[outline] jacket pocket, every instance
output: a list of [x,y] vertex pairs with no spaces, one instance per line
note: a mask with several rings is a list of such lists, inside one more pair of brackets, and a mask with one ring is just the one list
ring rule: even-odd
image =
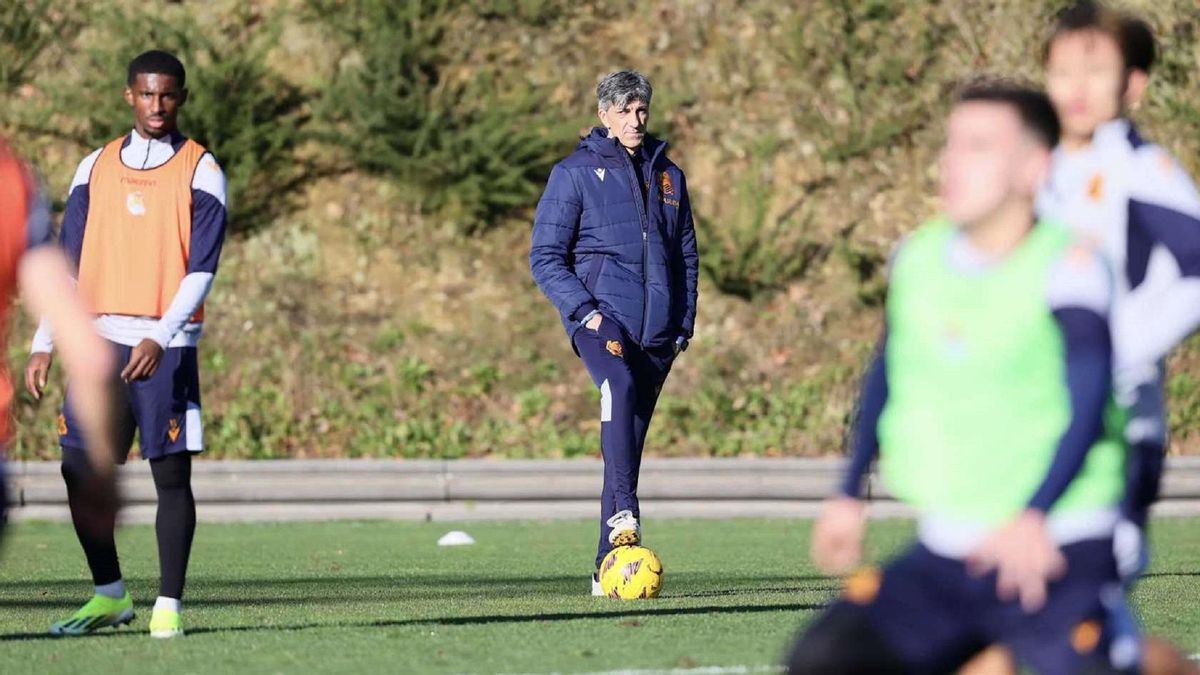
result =
[[584,282],[585,288],[590,292],[594,292],[602,270],[608,257],[602,254],[597,254],[596,259],[591,265]]

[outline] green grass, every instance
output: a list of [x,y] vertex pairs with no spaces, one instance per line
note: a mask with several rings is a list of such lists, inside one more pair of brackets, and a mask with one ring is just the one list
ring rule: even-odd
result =
[[[837,581],[816,574],[806,559],[809,522],[796,520],[654,521],[648,534],[667,567],[664,594],[659,600],[624,603],[587,597],[594,528],[586,522],[440,524],[436,523],[348,522],[305,524],[203,525],[199,528],[185,608],[188,637],[170,642],[153,641],[144,633],[156,587],[157,565],[151,527],[124,527],[120,536],[123,565],[140,612],[132,627],[81,639],[43,638],[45,627],[72,612],[91,593],[82,558],[69,526],[41,522],[11,527],[0,567],[0,658],[4,673],[148,670],[176,673],[267,672],[548,672],[717,666],[763,666],[775,663],[793,632],[836,592]],[[1200,520],[1164,520],[1154,528],[1160,556],[1136,597],[1148,627],[1195,653],[1200,646]],[[873,525],[869,555],[877,559],[901,545],[912,530],[906,522],[890,521]],[[436,538],[457,526],[477,537],[475,547],[438,548]]]

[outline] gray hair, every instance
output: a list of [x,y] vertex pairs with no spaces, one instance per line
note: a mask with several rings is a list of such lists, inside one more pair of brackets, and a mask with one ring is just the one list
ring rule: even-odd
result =
[[597,87],[598,109],[604,111],[614,106],[623,107],[633,100],[643,101],[648,107],[651,102],[652,88],[648,79],[639,72],[632,70],[624,70],[608,74],[601,80]]

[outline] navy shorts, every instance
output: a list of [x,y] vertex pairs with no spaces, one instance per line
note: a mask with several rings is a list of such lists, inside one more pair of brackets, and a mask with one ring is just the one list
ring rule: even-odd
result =
[[[159,369],[149,378],[128,383],[120,382],[116,385],[115,423],[119,461],[124,462],[132,445],[134,433],[138,431],[140,454],[145,459],[154,459],[181,452],[200,452],[203,448],[203,434],[200,416],[200,389],[197,350],[194,346],[165,349]],[[69,384],[64,405],[59,421],[60,446],[83,449],[85,444],[72,409],[72,392]],[[110,343],[116,354],[117,374],[129,361],[133,347]]]
[[886,567],[877,586],[867,583],[870,593],[855,597],[853,585],[848,586],[846,601],[863,606],[872,625],[913,672],[952,672],[989,644],[1005,643],[1023,665],[1040,674],[1076,673],[1092,664],[1112,665],[1110,650],[1112,634],[1102,599],[1120,590],[1111,539],[1080,542],[1062,547],[1069,568],[1065,577],[1049,586],[1046,606],[1036,614],[1026,614],[1016,602],[1003,602],[996,597],[996,573],[978,577],[971,576],[962,561],[940,557],[918,544]]

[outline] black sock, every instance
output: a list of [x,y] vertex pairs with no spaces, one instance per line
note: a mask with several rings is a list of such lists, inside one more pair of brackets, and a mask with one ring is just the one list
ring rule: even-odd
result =
[[156,530],[160,562],[160,597],[182,599],[187,567],[196,524],[195,503],[190,483],[191,469],[191,452],[183,452],[150,461],[158,498]]
[[102,586],[122,579],[115,543],[115,523],[118,503],[115,486],[112,477],[105,478],[95,472],[88,460],[86,452],[80,449],[63,447],[61,471],[67,487],[69,506],[75,531],[84,551],[95,585]]

